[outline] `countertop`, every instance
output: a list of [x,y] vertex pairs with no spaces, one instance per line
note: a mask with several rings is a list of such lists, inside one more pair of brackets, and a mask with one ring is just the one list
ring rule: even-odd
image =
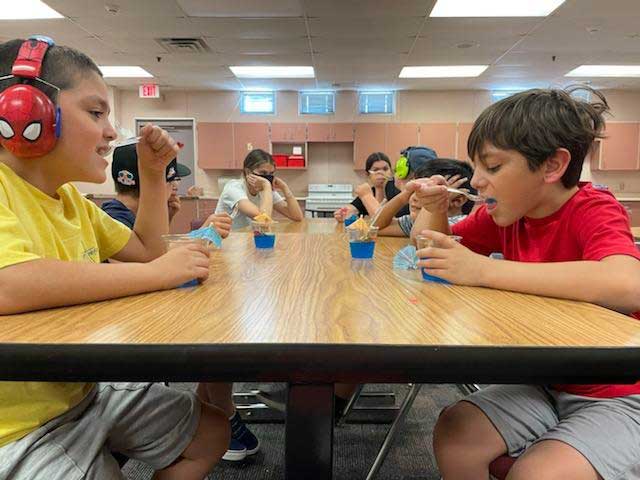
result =
[[[209,196],[205,195],[203,196],[199,196],[179,195],[180,200],[219,200],[219,196]],[[84,196],[90,199],[92,198],[99,199],[110,199],[115,197],[115,193],[113,194],[102,194],[104,193],[94,194],[89,193]],[[308,196],[295,196],[296,200],[301,201],[306,201]]]

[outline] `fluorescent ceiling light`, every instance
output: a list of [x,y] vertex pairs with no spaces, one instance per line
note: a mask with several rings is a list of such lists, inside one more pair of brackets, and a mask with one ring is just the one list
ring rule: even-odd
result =
[[566,0],[481,0],[438,0],[429,17],[543,17],[549,15]]
[[407,66],[403,67],[399,75],[399,78],[442,78],[465,77],[476,77],[483,73],[488,67],[488,65],[469,65],[467,66]]
[[582,65],[569,72],[564,76],[571,77],[640,77],[640,65]]
[[3,2],[2,9],[0,9],[0,20],[15,20],[64,18],[63,16],[51,8],[40,0],[14,0],[9,2]]
[[99,66],[100,70],[105,78],[150,78],[154,76],[142,68],[138,66]]
[[315,78],[314,68],[311,66],[229,66],[230,69],[236,77],[241,78]]

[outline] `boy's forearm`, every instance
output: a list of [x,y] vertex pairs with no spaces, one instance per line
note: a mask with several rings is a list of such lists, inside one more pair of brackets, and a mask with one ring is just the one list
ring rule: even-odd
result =
[[386,203],[383,207],[375,224],[381,229],[382,229],[390,225],[396,214],[402,207],[408,203],[410,195],[410,192],[401,192]]
[[166,180],[164,174],[150,173],[145,173],[141,172],[140,179],[140,193],[139,204],[134,227],[134,231],[147,251],[148,257],[139,261],[154,259],[165,253],[165,248],[164,243],[161,237],[169,232],[169,216],[168,207],[166,199]]
[[153,271],[149,264],[133,263],[99,264],[87,262],[76,262],[45,259],[40,259],[14,265],[0,269],[0,315],[19,313],[49,308],[72,305],[104,300],[153,291],[165,288],[162,278]]
[[406,235],[400,226],[397,220],[393,221],[388,225],[384,228],[381,228],[378,232],[378,236],[401,237],[406,237]]
[[423,208],[422,207],[415,221],[411,231],[411,238],[412,242],[415,242],[415,238],[424,230],[432,230],[447,234],[448,236],[451,232],[446,212],[442,212],[432,213]]
[[640,279],[638,274],[630,269],[618,268],[604,261],[584,261],[549,263],[530,263],[501,260],[490,260],[490,267],[484,269],[479,282],[481,286],[552,297],[583,301],[596,304],[625,313],[629,313],[640,310]]
[[367,211],[368,215],[373,216],[376,212],[380,205],[379,203],[372,194],[367,194],[360,197],[362,203]]

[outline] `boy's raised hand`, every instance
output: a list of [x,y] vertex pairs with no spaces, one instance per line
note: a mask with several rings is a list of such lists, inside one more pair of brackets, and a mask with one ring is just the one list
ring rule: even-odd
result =
[[209,274],[209,252],[206,246],[193,244],[177,247],[170,250],[166,253],[148,264],[154,271],[157,276],[161,281],[162,288],[167,289],[173,288],[195,279],[202,282],[208,278]]
[[136,147],[138,159],[138,165],[140,172],[153,172],[164,175],[169,162],[178,156],[179,148],[177,144],[167,132],[158,126],[147,124],[142,129],[140,133],[141,137]]
[[490,262],[495,261],[472,251],[446,234],[430,230],[425,230],[419,233],[431,238],[435,246],[421,249],[415,252],[420,259],[417,266],[426,268],[428,274],[444,279],[453,284],[471,286],[483,286],[484,279],[487,269],[491,267]]
[[432,213],[447,212],[449,207],[449,196],[447,190],[448,183],[446,179],[440,175],[436,175],[428,178],[422,178],[413,180],[407,183],[405,187],[405,191],[415,193],[415,200],[416,204]]
[[213,227],[223,239],[228,237],[232,227],[232,219],[230,215],[224,212],[222,213],[213,213],[204,221],[203,226],[213,225]]

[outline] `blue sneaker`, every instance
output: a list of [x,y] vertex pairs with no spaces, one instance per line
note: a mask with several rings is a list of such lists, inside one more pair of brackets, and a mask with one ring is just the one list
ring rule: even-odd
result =
[[253,433],[250,431],[241,418],[237,410],[234,415],[230,420],[230,424],[232,432],[231,434],[232,442],[235,440],[241,443],[246,449],[246,455],[253,455],[259,451],[260,443]]
[[235,462],[241,461],[245,459],[247,455],[247,450],[245,446],[235,438],[231,437],[230,442],[228,449],[222,458],[223,460]]

